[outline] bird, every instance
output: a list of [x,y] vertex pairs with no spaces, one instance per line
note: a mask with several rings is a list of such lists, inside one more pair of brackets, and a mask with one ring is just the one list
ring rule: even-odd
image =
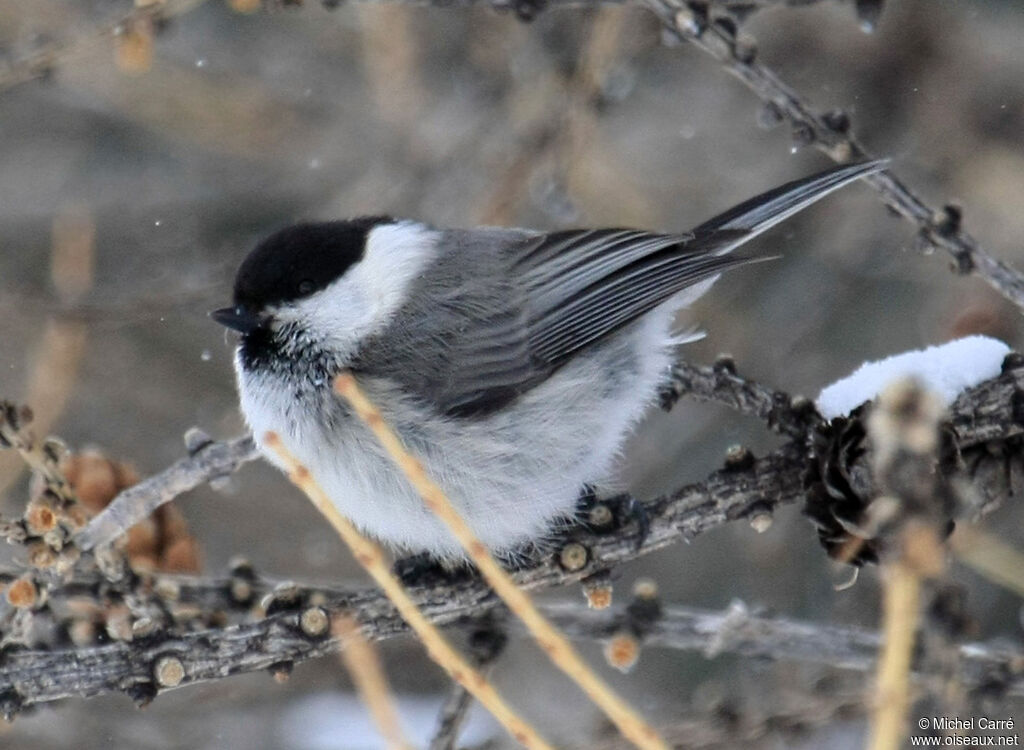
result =
[[577,517],[580,499],[593,487],[616,487],[616,470],[623,443],[666,384],[679,347],[701,335],[674,331],[676,314],[699,298],[727,271],[765,258],[733,252],[740,246],[837,189],[885,167],[882,160],[843,165],[787,183],[748,200],[681,234],[620,228],[576,229],[546,232],[514,228],[439,228],[419,221],[380,216],[287,225],[259,242],[237,269],[231,305],[211,312],[213,320],[240,334],[233,361],[241,411],[264,457],[284,470],[282,459],[264,443],[270,430],[313,475],[339,510],[361,530],[395,549],[443,562],[465,560],[461,546],[440,520],[433,515],[372,434],[331,388],[337,374],[349,371],[483,543],[497,556],[512,559],[523,550],[540,548]]

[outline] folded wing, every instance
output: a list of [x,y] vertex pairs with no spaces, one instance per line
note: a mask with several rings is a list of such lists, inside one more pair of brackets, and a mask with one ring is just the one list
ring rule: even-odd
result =
[[883,161],[841,166],[809,178],[793,181],[747,201],[719,215],[686,234],[660,234],[627,229],[569,230],[524,239],[512,254],[508,288],[503,291],[500,308],[472,311],[448,344],[450,368],[434,375],[437,385],[429,395],[450,416],[474,416],[494,411],[540,382],[582,350],[606,338],[686,288],[736,266],[767,259],[732,255],[731,251],[804,208],[854,180],[883,168]]

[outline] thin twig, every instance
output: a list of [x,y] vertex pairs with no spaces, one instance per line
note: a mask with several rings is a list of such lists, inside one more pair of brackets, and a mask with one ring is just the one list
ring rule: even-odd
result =
[[648,723],[612,690],[581,658],[568,640],[546,620],[523,589],[519,587],[493,557],[453,506],[439,486],[428,476],[420,462],[406,451],[399,438],[386,422],[376,406],[366,397],[351,374],[346,372],[336,376],[333,389],[350,404],[358,417],[366,424],[433,513],[444,522],[488,583],[508,606],[512,613],[522,621],[554,664],[573,680],[612,721],[623,735],[638,747],[654,750],[667,750],[667,746]]
[[712,367],[694,365],[680,360],[673,367],[669,384],[662,392],[661,406],[668,411],[683,395],[698,401],[721,403],[741,413],[754,416],[764,421],[769,428],[778,433],[799,439],[806,436],[809,426],[820,419],[813,404],[805,399],[794,400],[784,392],[772,390],[751,379],[738,375],[731,359],[722,358]]
[[910,565],[899,561],[887,567],[884,579],[884,628],[881,653],[879,663],[870,748],[874,750],[897,750],[901,745],[906,729],[905,723],[910,704],[909,687],[910,666],[915,642],[920,606],[920,573]]
[[[788,86],[771,70],[756,61],[756,48],[749,36],[737,34],[735,25],[710,23],[706,5],[701,3],[685,3],[678,0],[643,0],[671,33],[710,55],[745,85],[779,116],[789,122],[799,145],[813,145],[838,162],[860,161],[872,158],[852,134],[849,115],[842,112],[822,113],[816,110],[797,92]],[[946,251],[955,260],[955,270],[961,273],[975,273],[1020,308],[1024,308],[1024,274],[991,256],[976,240],[961,228],[961,211],[953,206],[937,210],[930,206],[889,170],[883,170],[865,178],[890,208],[917,226],[920,240],[928,246]]]
[[256,459],[259,455],[251,436],[243,436],[224,442],[209,442],[194,449],[191,455],[176,462],[169,467],[121,493],[74,538],[80,549],[88,550],[112,540],[149,515],[161,505],[202,484],[230,474],[243,464]]
[[412,745],[405,737],[379,655],[373,645],[364,638],[356,621],[350,615],[339,615],[333,619],[332,633],[339,640],[342,659],[362,699],[369,709],[379,731],[388,744],[389,750],[411,750]]
[[310,473],[287,449],[276,434],[268,432],[263,442],[274,451],[288,468],[291,481],[305,493],[317,508],[328,520],[352,552],[355,558],[371,576],[397,609],[407,624],[414,630],[432,659],[448,672],[452,679],[464,685],[520,743],[529,748],[551,748],[537,732],[508,706],[491,684],[453,648],[413,601],[409,594],[391,571],[379,546],[362,536],[350,521],[341,514]]
[[472,695],[462,686],[454,682],[451,691],[445,700],[439,713],[438,727],[428,746],[428,750],[455,750],[457,739],[465,718],[472,703]]
[[912,378],[892,382],[879,396],[868,418],[868,430],[873,446],[874,475],[880,489],[880,496],[865,512],[864,525],[890,535],[895,541],[882,559],[883,603],[883,642],[877,672],[877,684],[869,748],[873,750],[896,750],[903,744],[911,701],[911,665],[918,637],[924,582],[943,574],[945,556],[939,530],[946,512],[943,491],[936,469],[941,441],[939,428],[944,412],[941,400]]

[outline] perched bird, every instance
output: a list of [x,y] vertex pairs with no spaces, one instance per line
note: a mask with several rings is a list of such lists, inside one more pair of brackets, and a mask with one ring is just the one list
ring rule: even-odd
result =
[[[258,443],[269,429],[308,467],[341,512],[365,532],[405,550],[428,553],[441,561],[462,559],[459,544],[426,507],[371,434],[332,390],[333,377],[350,369],[386,418],[489,549],[506,557],[549,536],[556,523],[572,518],[584,486],[608,486],[622,442],[667,381],[676,346],[696,336],[672,336],[675,314],[706,292],[722,272],[758,259],[731,254],[732,250],[835,190],[883,167],[878,161],[840,167],[784,185],[745,202],[681,235],[626,229],[584,229],[548,233],[506,228],[447,229],[382,216],[288,226],[262,241],[241,264],[235,281],[233,305],[210,313],[216,321],[242,334],[234,361],[242,411]],[[276,454],[263,450],[270,462],[280,464]]]

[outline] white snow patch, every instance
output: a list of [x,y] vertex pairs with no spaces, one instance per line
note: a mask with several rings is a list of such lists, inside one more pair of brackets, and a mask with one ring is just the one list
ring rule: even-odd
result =
[[846,414],[866,401],[873,399],[892,381],[906,377],[915,377],[940,396],[946,405],[951,404],[961,392],[1001,373],[1002,361],[1011,349],[1003,342],[986,336],[974,335],[939,345],[895,355],[878,361],[865,363],[850,375],[824,388],[818,396],[817,405],[820,412],[827,419]]
[[[278,728],[280,745],[295,750],[378,750],[385,745],[364,703],[354,694],[332,692],[316,694],[293,702],[285,711]],[[398,695],[394,696],[399,719],[407,738],[417,747],[426,747],[434,734],[443,697]],[[499,724],[475,703],[470,709],[459,736],[458,747],[477,747],[495,739],[501,732]]]

